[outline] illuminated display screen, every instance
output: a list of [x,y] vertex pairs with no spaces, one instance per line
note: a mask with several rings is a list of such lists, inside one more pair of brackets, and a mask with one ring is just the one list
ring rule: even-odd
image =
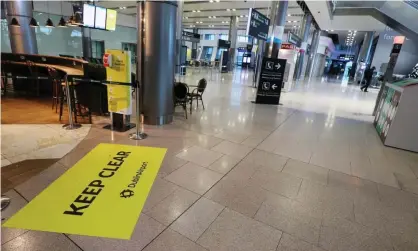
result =
[[96,7],[95,20],[95,26],[93,27],[100,29],[105,29],[106,27],[106,8],[98,7]]
[[83,7],[83,26],[88,27],[94,28],[95,26],[95,6],[86,4],[84,4]]
[[116,24],[117,12],[116,10],[108,9],[107,8],[106,25],[106,30],[114,31],[116,28]]

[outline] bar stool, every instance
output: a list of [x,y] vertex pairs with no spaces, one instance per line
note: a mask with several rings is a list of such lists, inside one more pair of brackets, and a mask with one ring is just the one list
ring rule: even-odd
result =
[[61,95],[63,91],[62,90],[61,84],[61,80],[58,73],[54,68],[48,67],[48,73],[52,83],[52,108],[53,110],[55,106],[55,112],[57,113],[58,106],[60,103]]

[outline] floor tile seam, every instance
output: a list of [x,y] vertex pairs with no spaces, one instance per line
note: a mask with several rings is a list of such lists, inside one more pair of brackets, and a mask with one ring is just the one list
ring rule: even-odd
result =
[[[187,161],[183,164],[182,164],[175,169],[176,170],[173,170],[169,173],[168,173],[163,177],[160,178],[165,180],[167,179],[163,179],[168,176],[172,173],[176,171],[182,167],[189,163],[192,163],[188,161]],[[178,158],[179,157],[174,156],[174,157]]]
[[[198,242],[200,238],[204,235],[216,220],[222,213],[227,207],[223,205],[216,202],[214,202],[222,206],[224,207],[222,209],[210,223],[206,229],[202,232],[196,240],[196,241],[191,240],[194,242],[200,246],[201,246]],[[213,201],[205,197],[204,198],[213,202]],[[202,197],[198,199],[200,200],[203,196]],[[230,210],[232,209],[227,208]],[[177,217],[176,221],[178,219]],[[183,236],[180,232],[179,234],[181,234]],[[175,222],[174,220],[173,223]]]
[[274,251],[278,251],[279,246],[283,238],[284,233],[285,232],[281,231],[280,239],[279,240]]
[[[290,233],[284,230],[280,229],[279,228],[268,223],[263,222],[255,218],[252,218],[256,221],[266,226],[268,226],[272,228],[281,232],[282,232],[282,236],[284,232],[285,233],[292,236],[296,238],[304,241],[317,247],[318,247],[322,248],[319,246],[319,242],[318,244],[312,243],[313,242],[307,240],[300,237],[296,237],[294,234],[290,234]],[[320,227],[319,229],[318,228],[320,234]],[[231,208],[230,210],[232,210]]]
[[24,232],[7,241],[1,244],[1,246],[3,246],[8,243],[25,234],[31,231],[31,230],[24,229]]
[[[23,229],[26,230],[25,232],[20,235],[19,235],[12,239],[2,244],[2,246],[7,243],[31,231],[37,231],[35,230]],[[58,233],[56,234],[61,234],[68,238],[70,241],[82,251],[85,251],[77,244],[64,233]],[[24,206],[26,206],[30,201],[14,188],[12,189],[28,203]]]
[[[293,110],[284,120],[269,133],[262,141],[255,146],[253,147],[256,148],[266,140],[286,122],[288,122],[286,121],[296,113],[298,112],[295,110]],[[273,151],[275,150],[274,148]]]
[[[196,193],[181,186],[173,183],[167,180],[164,181],[166,181],[175,185],[176,185],[176,188],[166,196],[165,196],[158,202],[147,211],[152,211],[152,210],[166,199],[177,191],[178,191],[180,187],[181,188],[193,193],[193,194],[200,195]],[[151,217],[150,215],[147,216]],[[147,197],[148,199],[148,196]],[[145,202],[146,204],[146,201]],[[144,205],[145,207],[145,204]],[[141,211],[142,213],[142,210]]]
[[[148,246],[155,240],[164,232],[169,228],[174,231],[171,227],[172,224],[181,217],[193,206],[203,197],[203,195],[199,195],[199,198],[197,199],[188,207],[177,217],[173,220],[170,224],[166,225],[153,217],[147,214],[146,215],[151,218],[163,225],[165,228],[156,236],[146,245],[144,246],[142,250],[145,250],[147,246]],[[187,237],[179,233],[182,236],[190,240],[190,239]],[[193,242],[201,246],[201,245],[196,242],[198,241],[193,241],[191,240]],[[221,213],[223,211],[222,209]],[[176,233],[178,232],[176,231],[175,231]],[[216,217],[217,218],[219,215]]]
[[172,228],[171,229],[171,225],[165,230],[170,229],[172,231],[173,231],[178,234],[192,242],[198,246],[204,249],[205,250],[209,251],[208,249],[202,246],[196,241],[191,240],[191,239],[184,235]]

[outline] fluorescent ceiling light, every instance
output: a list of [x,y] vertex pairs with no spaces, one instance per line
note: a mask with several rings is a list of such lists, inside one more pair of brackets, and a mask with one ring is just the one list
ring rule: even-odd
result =
[[202,12],[199,10],[197,10],[197,12]]
[[232,11],[230,9],[226,9],[228,11]]
[[236,9],[232,9],[232,11],[236,11]]

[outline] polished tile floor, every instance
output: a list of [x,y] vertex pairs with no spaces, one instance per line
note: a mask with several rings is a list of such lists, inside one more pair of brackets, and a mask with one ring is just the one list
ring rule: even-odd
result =
[[418,251],[418,154],[385,147],[381,143],[371,124],[376,90],[365,93],[343,81],[312,80],[296,83],[293,91],[282,94],[281,106],[257,105],[251,103],[255,96],[251,72],[237,69],[233,73],[221,75],[207,70],[190,70],[188,76],[177,79],[193,85],[202,77],[208,78],[208,88],[204,95],[205,109],[195,107],[189,119],[185,119],[179,107],[173,124],[160,127],[144,126],[150,137],[140,142],[128,140],[127,133],[112,133],[93,125],[88,134],[74,149],[55,164],[21,185],[5,192],[12,200],[12,204],[1,216],[7,218],[23,206],[100,142],[163,147],[168,148],[167,154],[130,241],[2,228],[2,250],[147,250],[171,250],[310,251],[328,250],[373,251]]

